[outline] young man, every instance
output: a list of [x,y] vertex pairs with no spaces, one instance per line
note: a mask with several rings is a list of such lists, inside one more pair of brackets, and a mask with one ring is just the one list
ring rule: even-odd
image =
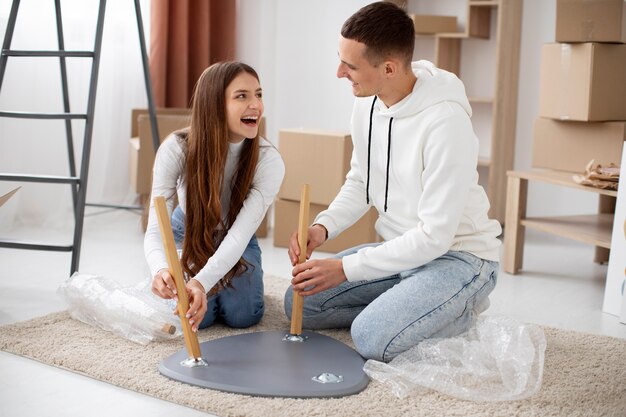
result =
[[[332,239],[355,222],[373,205],[379,214],[375,229],[385,242],[348,249],[331,259],[309,260],[296,266],[299,253],[296,232],[291,237],[289,255],[293,266],[293,289],[304,296],[303,327],[311,329],[349,327],[357,350],[364,357],[387,362],[427,338],[455,336],[467,330],[476,315],[488,307],[488,296],[495,286],[498,268],[500,224],[488,218],[489,202],[482,187],[478,185],[477,161],[478,143],[470,121],[471,109],[462,83],[455,75],[437,68],[428,61],[411,62],[415,37],[413,22],[403,10],[388,2],[377,2],[364,7],[348,19],[342,27],[338,53],[340,61],[336,76],[350,80],[355,98],[350,130],[354,147],[350,170],[340,191],[327,210],[319,214],[308,231],[307,257],[327,239]],[[292,289],[285,294],[285,313],[291,314]]]

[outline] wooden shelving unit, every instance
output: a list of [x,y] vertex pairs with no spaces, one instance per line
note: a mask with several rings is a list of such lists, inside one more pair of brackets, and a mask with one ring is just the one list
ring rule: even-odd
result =
[[[607,262],[611,245],[611,240],[617,192],[579,185],[573,181],[571,172],[543,170],[533,171],[509,171],[508,176],[508,186],[506,220],[504,240],[504,249],[503,270],[508,273],[515,274],[522,268],[525,228],[530,228],[538,230],[596,246],[595,261],[601,263]],[[526,217],[527,194],[529,181],[541,182],[598,194],[599,198],[598,213],[589,215],[538,217]]]
[[[481,176],[488,175],[485,185],[491,205],[490,216],[504,223],[506,203],[506,171],[513,169],[517,107],[519,63],[521,32],[522,0],[459,0],[459,10],[463,10],[464,16],[458,16],[460,22],[464,22],[463,31],[451,33],[440,33],[433,35],[417,35],[417,40],[432,39],[434,43],[434,53],[432,59],[437,66],[457,74],[468,87],[468,82],[462,71],[463,61],[476,59],[472,56],[463,56],[463,45],[475,39],[485,40],[485,47],[491,49],[488,53],[495,58],[493,72],[493,92],[481,92],[469,98],[475,112],[491,112],[486,116],[490,122],[487,134],[477,136],[482,143],[481,149],[489,149],[489,155],[480,155],[478,164]],[[405,8],[409,14],[446,14],[446,12],[436,12],[437,2],[430,0],[417,0],[403,1],[394,1]],[[495,48],[489,40],[495,37]],[[428,8],[427,12],[422,13],[422,7]],[[416,55],[420,54],[416,47]]]

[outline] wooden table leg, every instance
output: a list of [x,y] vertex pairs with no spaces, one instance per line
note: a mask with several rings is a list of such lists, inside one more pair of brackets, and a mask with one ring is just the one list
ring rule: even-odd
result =
[[178,311],[183,329],[183,333],[187,350],[190,358],[196,361],[201,360],[201,351],[196,333],[193,332],[186,315],[189,308],[189,300],[185,285],[183,272],[176,248],[172,228],[165,201],[164,196],[157,196],[154,200],[155,207],[165,252],[169,267],[169,272],[173,277],[176,285],[178,300]]
[[[300,249],[299,264],[306,261],[307,240],[309,219],[309,184],[304,184],[301,193],[298,232],[298,241]],[[303,297],[294,291],[293,293],[292,312],[290,333],[291,335],[300,336],[302,333],[302,323],[303,305],[304,301]]]
[[528,180],[517,177],[508,176],[504,237],[503,271],[512,274],[516,274],[522,266],[523,260],[524,240],[525,228],[521,225],[521,221],[526,215]]
[[[616,201],[616,197],[603,195],[599,195],[598,213],[615,213]],[[604,248],[605,247],[595,246],[594,262],[601,264],[608,263],[610,253],[610,249]]]

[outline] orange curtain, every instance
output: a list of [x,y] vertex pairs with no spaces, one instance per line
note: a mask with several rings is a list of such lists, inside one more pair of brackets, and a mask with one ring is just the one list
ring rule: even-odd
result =
[[150,69],[155,102],[157,107],[189,107],[192,93],[195,83],[205,68],[216,62],[235,59],[236,50],[236,0],[152,0],[151,7],[150,52]]

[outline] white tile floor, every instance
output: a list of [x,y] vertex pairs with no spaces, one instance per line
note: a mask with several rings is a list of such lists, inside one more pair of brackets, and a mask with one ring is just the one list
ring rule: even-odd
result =
[[[548,235],[528,233],[523,274],[516,276],[500,273],[498,285],[491,297],[491,306],[486,314],[513,316],[518,320],[585,332],[607,335],[626,339],[626,325],[620,324],[617,318],[601,312],[606,266],[593,264],[593,247]],[[206,416],[206,414],[129,391],[0,351],[0,416],[97,416]],[[69,272],[70,254],[0,249],[0,324],[13,323],[64,309],[64,304],[55,291]],[[149,275],[143,256],[139,216],[135,212],[89,208],[85,223],[80,272],[103,275],[129,286]],[[271,237],[261,240],[265,273],[288,278],[291,269],[284,248],[273,248]],[[16,232],[22,237],[51,238],[54,233],[43,236],[41,230],[22,229]]]

